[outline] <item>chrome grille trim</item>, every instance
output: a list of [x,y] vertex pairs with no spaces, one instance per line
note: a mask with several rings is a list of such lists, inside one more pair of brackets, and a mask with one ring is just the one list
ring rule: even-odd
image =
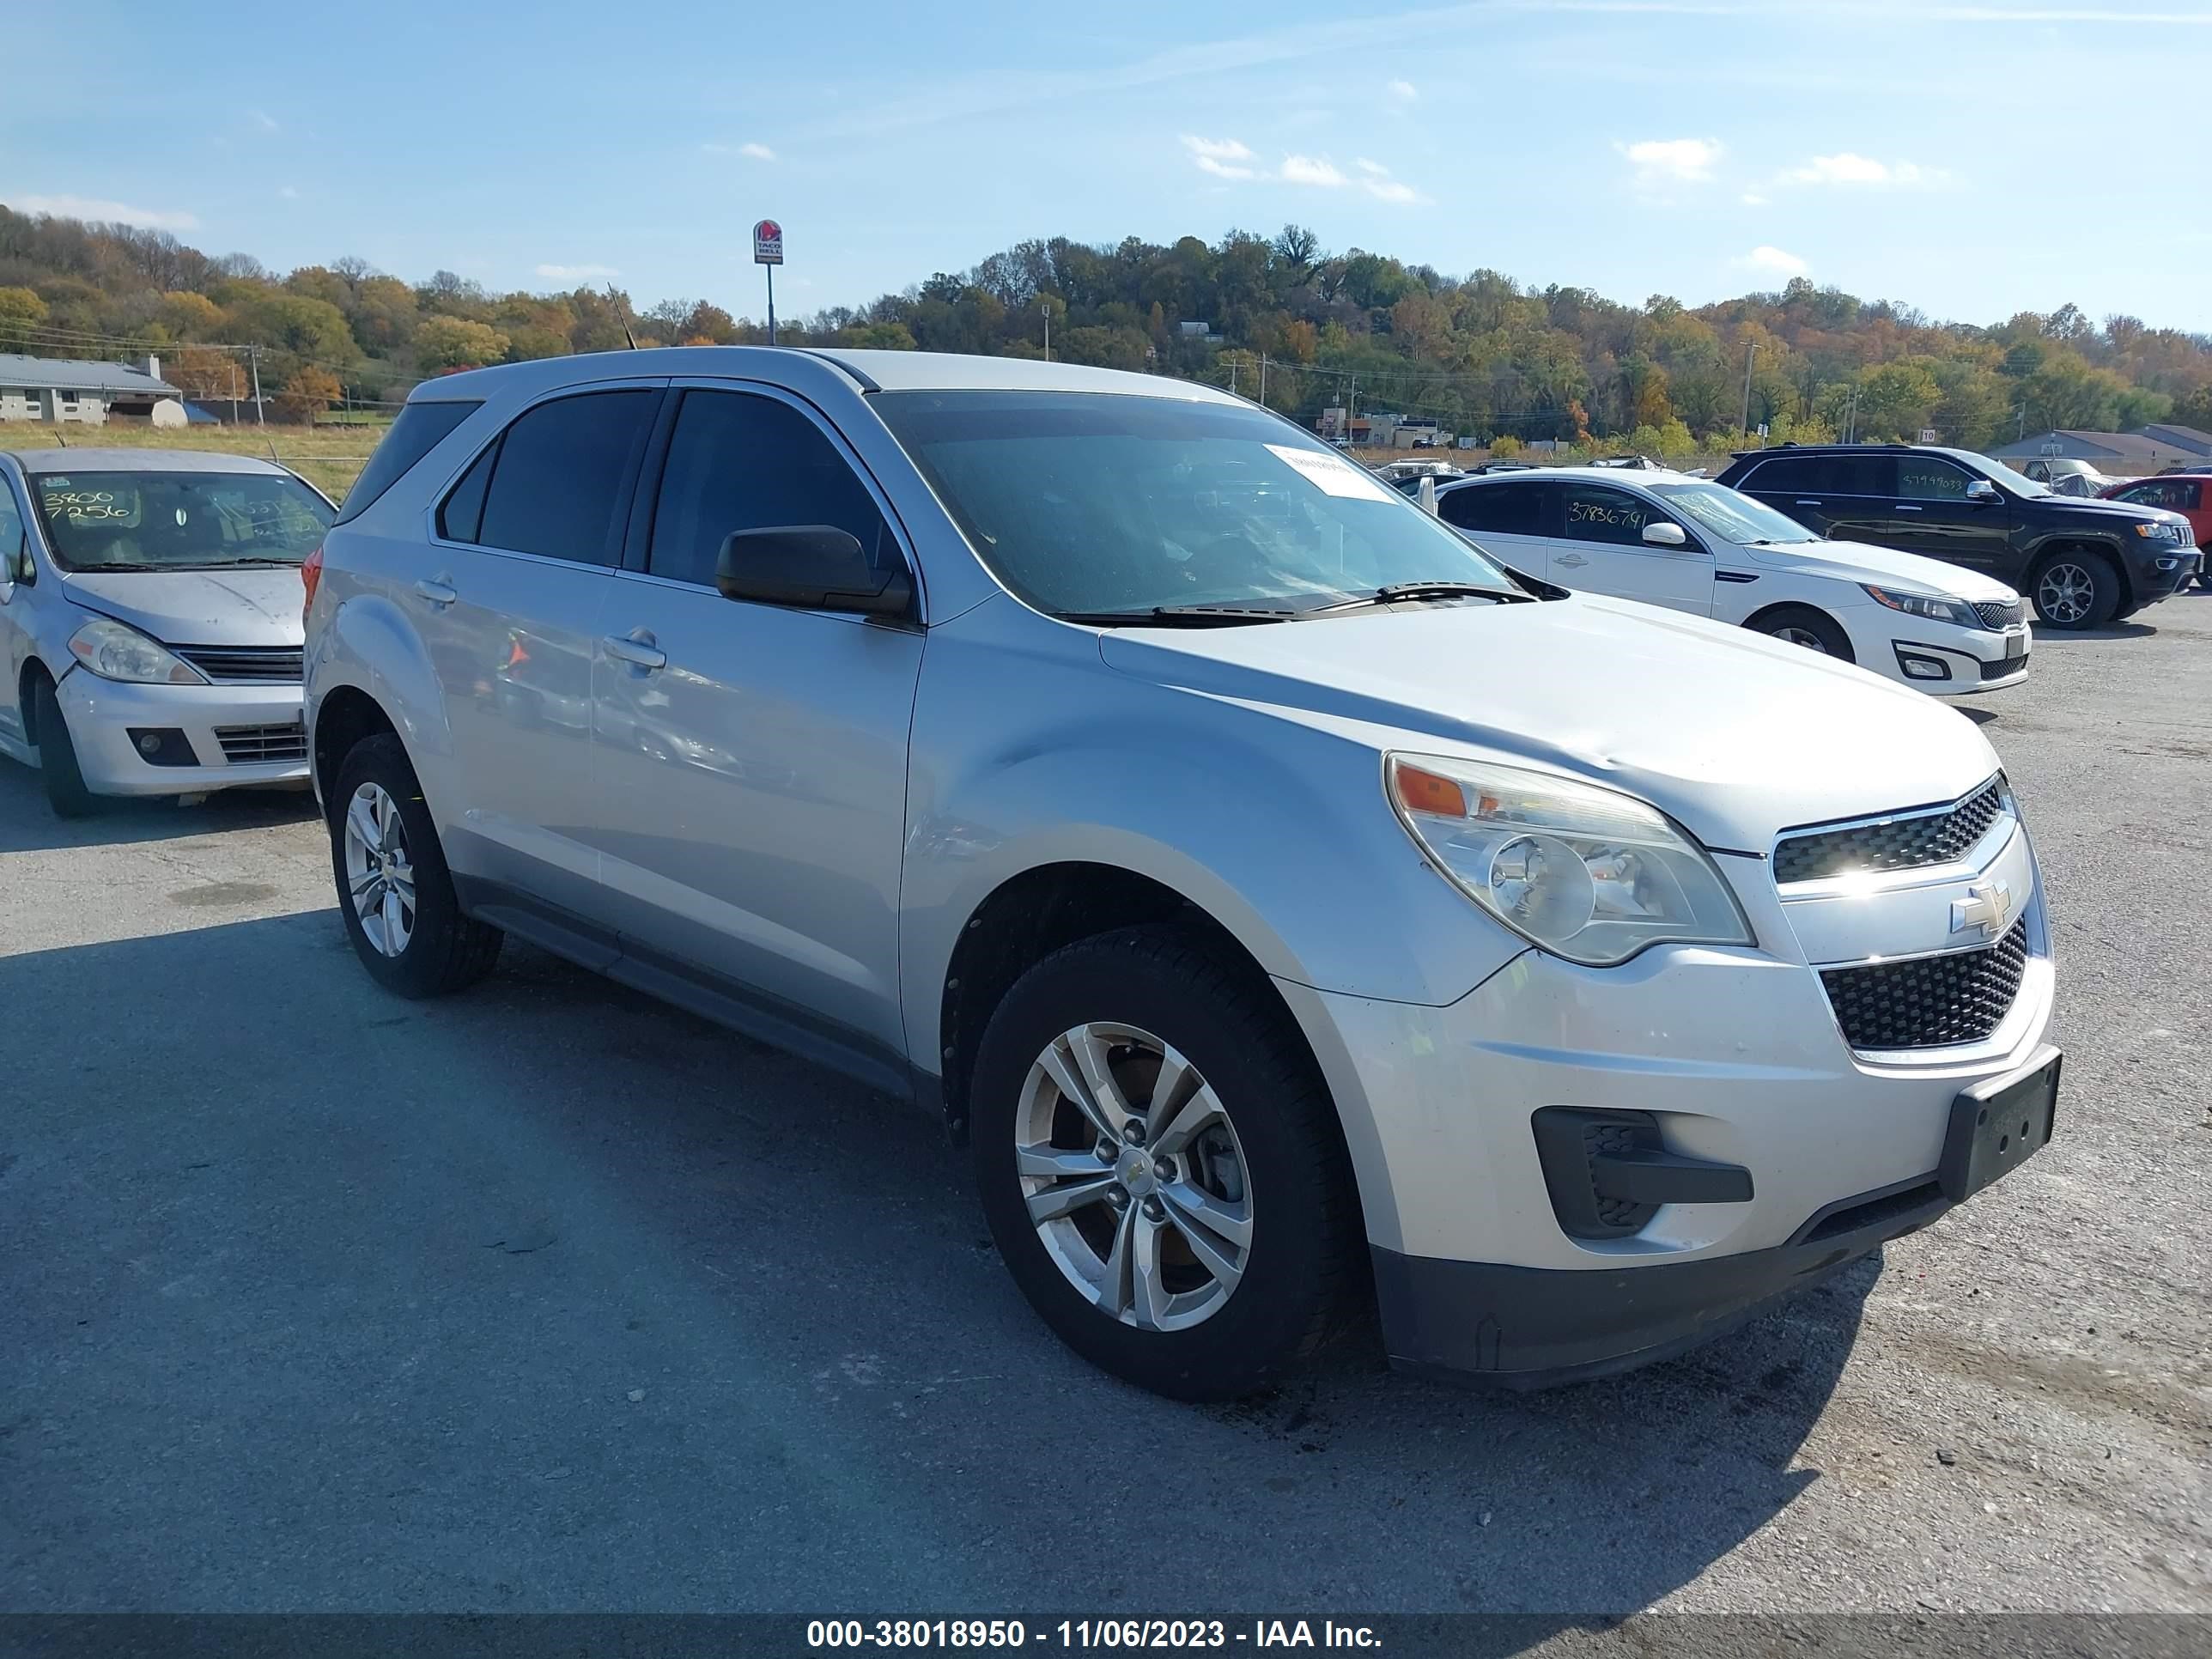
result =
[[1974,602],[1972,606],[1984,629],[2000,631],[2025,621],[2025,601],[2018,598],[2007,601],[1988,601]]
[[1784,832],[1777,841],[1771,862],[1777,886],[1793,890],[1852,875],[1894,876],[1905,872],[1947,866],[1964,861],[1996,831],[2014,818],[2004,778],[2001,773],[1954,801]]
[[168,648],[216,683],[245,684],[300,684],[303,679],[304,647],[271,647],[179,645]]
[[214,733],[228,763],[251,764],[304,762],[307,756],[304,723],[297,720],[285,724],[216,727]]

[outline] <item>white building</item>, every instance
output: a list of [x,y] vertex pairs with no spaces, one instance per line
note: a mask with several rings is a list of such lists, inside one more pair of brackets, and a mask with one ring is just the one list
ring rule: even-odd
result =
[[44,358],[0,353],[0,420],[104,425],[112,413],[151,420],[157,424],[184,424],[184,412],[179,389],[161,380],[159,360],[147,357],[140,366]]

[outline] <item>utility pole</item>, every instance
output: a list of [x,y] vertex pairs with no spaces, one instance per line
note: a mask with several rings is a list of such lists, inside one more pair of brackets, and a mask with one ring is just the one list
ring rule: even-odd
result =
[[265,428],[265,418],[263,409],[261,391],[258,371],[258,344],[249,346],[249,353],[252,378],[252,386],[257,416],[257,425]]
[[1043,339],[1044,360],[1048,363],[1051,360],[1050,328],[1050,312],[1048,301],[1041,301],[1041,308],[1043,317]]
[[1747,349],[1741,431],[1747,436],[1749,431],[1749,415],[1752,386],[1753,368],[1759,343],[1754,340],[1749,343]]
[[1266,402],[1266,374],[1267,362],[1267,355],[1261,353],[1259,363],[1259,401],[1264,408]]
[[1856,431],[1856,412],[1859,388],[1854,381],[1850,389],[1844,441],[1847,443],[1854,441]]
[[1352,441],[1352,428],[1356,415],[1357,376],[1355,372],[1350,377],[1346,409],[1345,437],[1348,447]]

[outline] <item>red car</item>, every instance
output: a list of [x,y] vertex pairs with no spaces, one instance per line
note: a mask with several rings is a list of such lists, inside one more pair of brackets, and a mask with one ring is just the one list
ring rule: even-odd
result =
[[[2112,486],[2099,493],[2105,498],[2178,512],[2190,520],[2199,547],[2212,545],[2212,464],[2201,470],[2161,476]],[[2198,566],[2198,586],[2212,590],[2212,562]]]

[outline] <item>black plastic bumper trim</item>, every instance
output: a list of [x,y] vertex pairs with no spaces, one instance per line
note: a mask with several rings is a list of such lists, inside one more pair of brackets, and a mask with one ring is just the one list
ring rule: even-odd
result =
[[[1677,1262],[1622,1255],[1618,1267],[1553,1269],[1414,1257],[1376,1246],[1371,1251],[1384,1344],[1395,1366],[1432,1375],[1529,1389],[1609,1376],[1675,1356],[1732,1330],[1791,1294],[1811,1288],[1889,1241],[1917,1231],[1950,1209],[1950,1201],[1924,1177],[1918,1182],[1848,1199],[1820,1212],[1836,1217],[1868,1205],[1867,1219],[1853,1228],[1759,1251]],[[1876,1202],[1917,1188],[1926,1195],[1909,1206]]]

